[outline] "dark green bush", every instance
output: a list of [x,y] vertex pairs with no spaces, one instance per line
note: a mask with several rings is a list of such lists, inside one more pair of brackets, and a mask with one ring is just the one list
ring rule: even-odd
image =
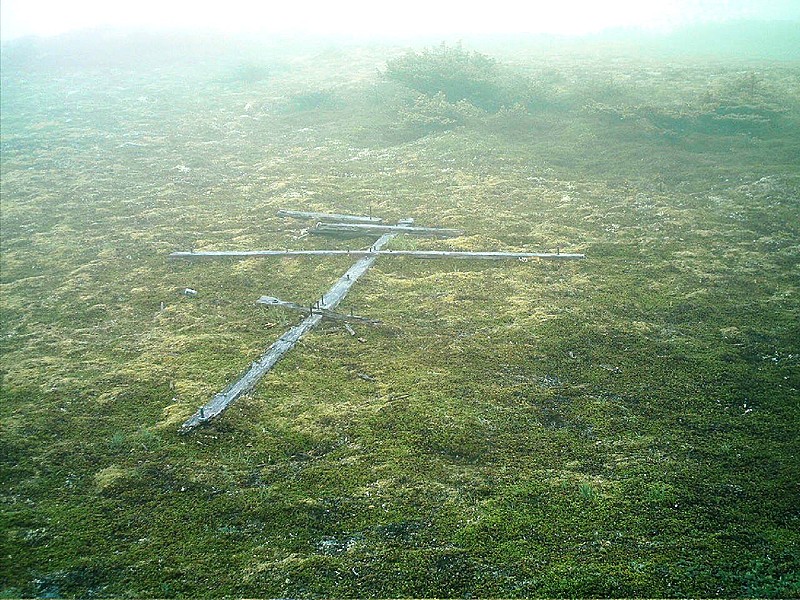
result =
[[243,63],[234,68],[227,79],[233,83],[242,83],[251,84],[266,80],[270,77],[271,73],[270,67],[264,64],[256,63]]
[[296,111],[300,112],[313,110],[332,106],[335,102],[335,96],[330,90],[316,90],[293,95],[288,100],[287,109],[291,111]]
[[448,102],[453,103],[464,100],[486,110],[495,110],[506,102],[505,94],[500,83],[499,70],[495,60],[477,52],[466,51],[461,46],[451,47],[443,44],[437,47],[424,50],[420,53],[411,52],[393,60],[388,61],[386,74],[388,78],[408,86],[429,96],[443,95]]
[[400,111],[400,126],[414,134],[426,134],[450,130],[466,123],[469,117],[481,112],[464,100],[454,103],[448,102],[443,92],[441,92],[431,97],[421,94],[410,108]]

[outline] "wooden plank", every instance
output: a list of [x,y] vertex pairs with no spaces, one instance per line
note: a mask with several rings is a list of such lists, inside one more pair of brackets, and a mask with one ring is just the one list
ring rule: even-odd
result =
[[[242,376],[217,394],[182,424],[180,431],[185,433],[223,413],[233,402],[253,389],[263,376],[269,372],[285,353],[292,349],[300,338],[317,325],[323,318],[322,313],[314,313],[305,318],[302,322],[286,331],[277,341],[272,344],[258,360],[254,361]],[[323,297],[320,308],[332,310],[339,304],[361,275],[365,273],[378,257],[378,254],[374,253],[360,259],[333,285]],[[386,233],[372,246],[378,250],[398,234]]]
[[520,260],[524,261],[530,259],[555,260],[577,260],[586,258],[584,254],[576,253],[565,253],[519,252],[490,251],[486,252],[470,251],[396,251],[389,250],[377,252],[382,255],[404,256],[423,259],[437,259],[441,258],[464,259],[497,260]]
[[381,218],[377,217],[327,213],[286,210],[282,209],[277,212],[278,216],[309,220],[322,221],[337,221],[353,223],[371,223],[375,224],[383,222]]
[[320,222],[309,232],[316,234],[339,235],[345,234],[358,235],[362,235],[391,232],[401,232],[416,235],[446,237],[457,237],[464,234],[464,230],[442,228],[418,227],[399,224],[395,225],[356,224],[346,223],[324,223]]
[[351,256],[355,257],[372,255],[379,256],[407,257],[425,259],[437,259],[441,258],[495,260],[524,260],[531,259],[554,260],[577,260],[586,258],[584,254],[574,253],[506,252],[437,251],[385,250],[268,250],[246,251],[207,251],[173,252],[168,257],[174,259],[231,258],[262,258],[286,256]]
[[320,313],[326,318],[339,321],[355,321],[375,325],[380,324],[380,320],[375,320],[364,317],[351,314],[350,315],[337,312],[319,307],[319,302],[306,306],[292,302],[283,300],[270,296],[262,296],[255,303],[272,306],[278,306],[301,312],[308,314]]

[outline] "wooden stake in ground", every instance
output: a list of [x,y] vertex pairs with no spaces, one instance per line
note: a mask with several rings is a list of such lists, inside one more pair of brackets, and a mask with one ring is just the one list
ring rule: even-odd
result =
[[336,235],[347,234],[384,234],[367,250],[309,250],[301,251],[285,250],[173,252],[169,258],[193,259],[229,257],[246,258],[255,257],[319,255],[323,256],[350,255],[360,258],[328,291],[315,305],[304,306],[267,296],[262,297],[258,302],[300,310],[308,309],[309,313],[302,322],[288,330],[261,355],[240,377],[214,396],[182,425],[181,432],[187,432],[204,423],[219,416],[234,401],[251,391],[264,375],[269,372],[285,353],[295,346],[300,338],[326,318],[341,320],[355,319],[369,321],[361,317],[348,317],[334,311],[361,275],[365,273],[380,256],[408,257],[433,259],[446,258],[494,260],[526,260],[530,259],[571,260],[584,258],[584,254],[556,253],[419,251],[388,251],[382,249],[398,234],[452,237],[463,234],[459,230],[435,228],[413,227],[413,219],[403,219],[396,225],[378,225],[382,220],[372,216],[366,217],[292,211],[282,211],[278,214],[298,218],[327,220],[342,219],[337,223],[317,223],[316,232]]

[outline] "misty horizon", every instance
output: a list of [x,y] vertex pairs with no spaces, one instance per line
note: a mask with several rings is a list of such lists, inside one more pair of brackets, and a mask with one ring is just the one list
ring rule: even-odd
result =
[[1,7],[0,40],[7,42],[26,37],[50,37],[79,32],[114,32],[193,33],[234,35],[263,34],[297,36],[399,39],[432,36],[550,35],[572,37],[618,31],[664,34],[694,26],[749,21],[762,22],[779,21],[800,23],[800,6],[788,0],[766,3],[744,0],[662,1],[641,3],[624,0],[596,3],[573,0],[554,5],[535,2],[524,6],[504,0],[492,4],[491,11],[481,7],[466,7],[447,2],[434,4],[413,0],[400,6],[386,5],[379,7],[356,0],[333,4],[318,2],[275,7],[235,0],[224,5],[214,2],[185,2],[157,3],[150,0],[129,5],[125,3],[101,3],[89,0],[67,3],[38,0],[34,1],[6,0]]

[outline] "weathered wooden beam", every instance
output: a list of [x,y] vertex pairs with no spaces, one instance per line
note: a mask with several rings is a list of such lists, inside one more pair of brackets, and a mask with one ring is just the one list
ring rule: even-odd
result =
[[390,232],[401,232],[416,235],[446,237],[457,237],[464,234],[464,230],[441,228],[417,227],[398,224],[399,225],[350,224],[352,223],[325,223],[319,222],[314,228],[309,230],[310,233],[332,235],[367,235]]
[[555,260],[568,260],[585,259],[585,254],[571,253],[515,252],[495,251],[401,251],[397,251],[388,250],[378,252],[382,255],[393,255],[424,259],[437,259],[442,258],[465,259],[496,260],[520,260],[524,261],[530,259]]
[[169,258],[177,259],[228,258],[262,258],[286,256],[372,256],[389,256],[428,259],[448,258],[457,259],[510,260],[540,259],[545,260],[568,260],[585,259],[585,254],[569,253],[510,252],[432,251],[392,250],[371,250],[268,250],[246,251],[206,251],[174,252],[170,254]]
[[322,221],[337,221],[353,223],[381,223],[382,219],[378,217],[327,213],[286,210],[282,209],[277,212],[278,216],[309,220]]
[[[286,331],[277,341],[272,344],[258,360],[254,361],[243,375],[220,392],[182,424],[181,431],[185,433],[218,416],[227,409],[230,404],[253,389],[263,376],[269,372],[285,353],[292,349],[301,337],[316,326],[323,318],[322,313],[316,312],[307,317],[299,324]],[[378,257],[377,253],[360,258],[328,291],[321,300],[320,307],[324,309],[334,309],[343,299],[359,277],[365,273]],[[386,233],[373,246],[379,250],[398,234]]]
[[341,321],[355,321],[375,325],[380,324],[380,320],[375,320],[364,317],[351,314],[350,315],[337,312],[328,309],[320,308],[318,303],[307,306],[302,305],[270,296],[263,296],[256,301],[257,304],[262,304],[272,306],[278,306],[305,313],[310,315],[316,313],[322,314],[326,318]]

